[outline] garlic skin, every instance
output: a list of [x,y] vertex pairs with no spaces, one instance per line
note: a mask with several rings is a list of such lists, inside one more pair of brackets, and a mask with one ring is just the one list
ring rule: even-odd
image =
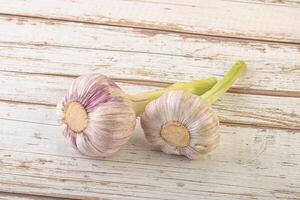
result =
[[63,134],[72,146],[73,147],[83,154],[89,156],[101,156],[105,157],[111,155],[120,149],[122,145],[126,143],[132,134],[136,123],[136,115],[131,102],[127,95],[110,79],[105,76],[97,74],[83,75],[74,80],[69,90],[57,106],[57,112],[60,124],[63,126]]
[[217,116],[208,103],[198,96],[186,91],[173,91],[164,94],[159,98],[149,103],[141,117],[141,125],[144,131],[145,136],[149,143],[160,148],[165,153],[170,154],[183,155],[191,159],[197,159],[216,148],[220,140],[220,136],[218,132],[219,126],[219,121]]

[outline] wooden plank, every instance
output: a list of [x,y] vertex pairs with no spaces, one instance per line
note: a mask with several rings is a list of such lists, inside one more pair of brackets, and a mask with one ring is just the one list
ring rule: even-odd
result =
[[300,37],[300,16],[298,7],[289,7],[251,3],[224,1],[217,0],[213,1],[206,0],[198,1],[196,5],[187,5],[175,3],[160,3],[149,1],[127,1],[115,0],[113,3],[109,1],[100,1],[94,0],[88,1],[49,0],[45,1],[33,0],[22,1],[14,0],[0,0],[0,13],[11,15],[20,15],[75,21],[131,27],[136,27],[181,32],[185,32],[198,34],[257,39],[264,40],[272,40],[295,43],[299,43]]
[[63,200],[66,198],[62,198],[48,197],[35,195],[21,194],[14,193],[0,192],[0,200]]
[[205,159],[196,161],[190,161],[182,157],[166,155],[152,150],[150,146],[146,144],[140,128],[137,128],[135,135],[125,147],[113,157],[102,159],[93,159],[80,155],[65,144],[65,140],[60,133],[60,128],[56,126],[18,122],[1,119],[0,123],[6,125],[0,127],[0,154],[1,162],[0,191],[17,191],[38,195],[50,195],[58,197],[97,199],[180,199],[184,198],[195,199],[205,199],[209,198],[218,199],[298,199],[300,184],[299,164],[300,156],[299,148],[300,134],[293,131],[289,131],[243,127],[221,126],[222,141],[220,146]]
[[[0,67],[0,71],[23,72],[33,74],[69,76],[73,77],[88,73],[100,73],[105,74],[115,79],[131,81],[138,80],[164,86],[171,82],[186,81],[205,78],[214,75],[220,79],[235,61],[234,57],[219,60],[212,57],[205,59],[190,58],[164,55],[160,55],[131,52],[120,52],[101,50],[73,49],[59,47],[43,46],[44,47],[36,46],[5,45],[0,48],[0,60],[2,64]],[[286,94],[290,96],[299,97],[300,85],[295,83],[299,81],[300,73],[299,57],[295,60],[277,60],[273,61],[269,60],[258,60],[254,61],[245,59],[248,64],[248,70],[244,77],[236,83],[236,87],[242,88],[244,93],[280,96]]]
[[[300,130],[299,124],[300,120],[299,115],[299,99],[295,98],[290,98],[270,97],[246,95],[227,94],[212,107],[218,112],[221,123],[240,125],[245,125],[261,127],[269,127]],[[0,111],[1,109],[0,118],[37,123],[53,125],[57,125],[57,118],[55,112],[55,104],[63,93],[58,91],[56,94],[47,94],[46,90],[42,92],[41,97],[44,93],[45,99],[48,97],[49,102],[33,102],[33,99],[28,99],[28,96],[37,97],[35,93],[30,92],[22,99],[18,98],[19,95],[5,94],[4,98],[10,97],[11,99],[4,101],[0,99]],[[137,86],[124,84],[120,84],[124,89],[130,93],[144,91],[151,89],[155,89],[155,87],[136,88]],[[14,113],[15,108],[21,111],[17,113]]]
[[[249,64],[249,72],[237,85],[244,88],[259,89],[300,91],[300,85],[295,83],[300,79],[300,45],[275,44],[259,42],[243,42],[239,40],[229,40],[207,37],[189,36],[182,34],[168,34],[160,32],[123,28],[65,22],[58,24],[50,25],[55,21],[23,18],[1,17],[0,30],[2,30],[0,49],[0,60],[2,64],[0,70],[10,70],[39,73],[69,74],[76,75],[93,71],[98,71],[117,78],[150,80],[167,82],[184,81],[201,78],[210,74],[221,76],[236,59],[243,59]],[[47,66],[42,62],[48,62]]]
[[[56,116],[54,107],[69,87],[74,77],[54,76],[36,75],[30,76],[24,74],[9,72],[2,72],[0,75],[0,84],[6,86],[0,88],[0,92],[3,103],[0,103],[1,112],[0,117],[18,120],[22,120],[56,125]],[[300,129],[300,110],[298,109],[300,106],[299,98],[287,98],[256,95],[234,94],[227,94],[213,106],[219,113],[221,122],[226,123],[248,125],[254,126],[271,127],[290,129]],[[119,84],[127,93],[135,93],[152,89],[157,89],[154,87],[150,87],[125,84]],[[17,108],[23,110],[29,110],[22,112],[15,114],[11,112]],[[37,113],[32,115],[32,112]],[[39,106],[35,104],[41,104]]]
[[[225,0],[223,1],[231,2],[235,2],[251,4],[257,3],[255,4],[271,5],[284,6],[293,7],[298,6],[300,5],[300,1],[298,0]],[[165,0],[141,0],[143,1],[156,3],[161,4],[175,4],[183,6],[195,6],[199,5],[199,1],[197,0],[171,0],[173,1]]]
[[295,7],[299,7],[300,5],[300,1],[298,0],[228,0],[231,1],[242,2],[249,3],[266,4],[268,4],[280,6]]

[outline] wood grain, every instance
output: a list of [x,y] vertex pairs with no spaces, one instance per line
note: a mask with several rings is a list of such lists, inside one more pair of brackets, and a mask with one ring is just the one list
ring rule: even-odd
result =
[[1,192],[0,193],[0,200],[69,200],[65,198],[60,198],[50,197],[35,195],[24,194],[18,193],[20,194],[15,193]]
[[58,19],[70,21],[76,21],[100,24],[106,24],[115,26],[136,27],[150,29],[164,30],[176,32],[185,32],[206,35],[214,35],[232,37],[247,38],[265,40],[272,40],[295,43],[299,43],[300,35],[300,16],[298,7],[290,7],[252,3],[225,1],[218,0],[214,1],[205,0],[199,1],[194,5],[187,5],[180,3],[163,3],[148,1],[139,1],[135,0],[127,1],[116,0],[112,2],[108,1],[100,1],[94,0],[88,1],[49,0],[41,2],[37,0],[17,1],[19,0],[0,0],[0,13],[9,15],[32,16],[36,17]]
[[[236,2],[250,4],[257,4],[270,5],[284,6],[291,7],[299,6],[300,5],[300,1],[298,0],[223,0],[226,2]],[[165,0],[141,0],[139,1],[145,2],[149,2],[161,4],[172,4],[184,6],[195,6],[199,5],[199,1],[197,0],[171,0],[173,1]]]
[[246,0],[230,0],[228,1],[242,2],[247,3],[251,3],[264,4],[264,5],[268,4],[280,6],[293,7],[299,7],[300,5],[300,1],[298,0],[250,0],[252,1]]
[[[56,116],[54,111],[54,107],[69,87],[74,78],[73,77],[30,75],[11,72],[2,72],[0,75],[0,84],[7,86],[0,89],[2,104],[0,104],[3,110],[1,114],[3,117],[8,116],[13,117],[10,119],[23,120],[30,120],[33,116],[33,122],[56,124]],[[219,113],[221,122],[240,125],[258,126],[300,130],[300,119],[299,102],[299,98],[285,98],[268,96],[237,94],[227,94],[213,106]],[[156,89],[156,87],[142,86],[121,83],[120,85],[127,93],[134,93]],[[22,112],[18,114],[14,114],[10,109],[15,107],[22,109],[29,108],[41,110],[39,115]]]
[[149,31],[126,28],[113,27],[65,22],[51,25],[53,21],[22,18],[12,18],[2,17],[0,25],[2,32],[0,47],[1,70],[18,71],[37,73],[76,75],[93,72],[101,72],[115,78],[147,80],[165,82],[188,81],[210,75],[222,76],[237,59],[245,60],[249,67],[248,73],[237,85],[244,88],[292,91],[300,91],[300,84],[295,84],[300,78],[300,45],[279,44],[258,42],[248,42],[237,40],[226,40],[217,38],[193,36],[187,37],[181,34],[168,34],[161,32]]
[[[21,199],[29,200],[40,199],[171,199],[257,199],[300,200],[300,148],[300,52],[300,13],[298,0],[218,0],[214,1],[180,0],[116,0],[112,1],[54,0],[37,1],[0,0],[0,200]],[[126,92],[133,93],[165,87],[174,82],[205,78],[211,75],[222,77],[234,61],[240,59],[245,60],[249,67],[248,73],[226,94],[213,106],[221,119],[221,145],[202,160],[192,161],[182,157],[163,154],[147,144],[139,125],[130,141],[115,156],[108,158],[89,158],[81,155],[67,145],[57,121],[55,105],[77,76],[88,73],[101,73],[112,77]]]
[[[208,198],[221,199],[227,198],[234,199],[297,199],[299,195],[299,174],[297,170],[300,153],[298,148],[300,139],[298,133],[277,130],[222,126],[222,142],[219,148],[205,159],[197,161],[190,161],[181,157],[166,155],[153,150],[146,144],[139,128],[136,130],[136,134],[126,146],[117,154],[111,158],[101,159],[92,159],[80,155],[66,146],[64,138],[60,134],[60,128],[56,126],[44,125],[35,125],[28,123],[11,121],[2,119],[0,123],[6,123],[5,127],[0,127],[1,147],[1,172],[0,176],[1,190],[6,191],[13,191],[16,186],[20,192],[39,195],[50,194],[57,197],[80,198],[100,198],[113,199],[117,197],[121,199],[181,199],[187,195],[191,198],[204,199]],[[11,146],[20,139],[24,141],[12,149]],[[12,128],[16,125],[22,127],[22,132]]]

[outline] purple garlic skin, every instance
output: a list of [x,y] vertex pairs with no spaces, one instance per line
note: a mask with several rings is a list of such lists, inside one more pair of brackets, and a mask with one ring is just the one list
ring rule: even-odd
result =
[[144,131],[145,136],[148,142],[152,145],[160,148],[165,153],[170,154],[183,155],[191,159],[197,159],[216,148],[219,142],[220,136],[218,132],[219,126],[219,121],[217,116],[208,103],[204,101],[201,97],[194,95],[189,92],[181,91],[173,91],[164,94],[159,98],[149,103],[146,107],[145,111],[141,117],[141,125]]
[[110,156],[121,148],[122,145],[126,143],[132,134],[135,127],[136,119],[135,111],[133,110],[132,103],[126,94],[110,79],[105,76],[97,74],[91,74],[82,76],[74,80],[69,90],[65,95],[57,106],[57,113],[59,117],[59,121],[63,128],[64,129],[63,134],[72,146],[73,147],[83,154],[89,156],[99,156],[103,157]]

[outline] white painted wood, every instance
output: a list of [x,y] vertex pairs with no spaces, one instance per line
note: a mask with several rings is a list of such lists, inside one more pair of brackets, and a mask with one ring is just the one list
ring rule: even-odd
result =
[[[268,5],[287,6],[295,7],[300,5],[300,1],[298,0],[223,0],[226,2],[235,2],[251,4],[259,4]],[[162,4],[175,4],[183,6],[195,6],[199,5],[199,0],[171,0],[173,1],[165,0],[142,0],[140,1],[146,2],[150,2]]]
[[[299,98],[282,96],[299,96],[300,88],[300,15],[298,1],[246,0],[209,1],[181,0],[104,1],[34,0],[21,1],[11,0],[0,0],[0,199],[121,199],[296,199],[300,197],[300,174],[299,170],[300,156],[300,103]],[[181,157],[163,154],[155,150],[146,143],[139,125],[132,139],[114,157],[98,159],[82,156],[68,146],[56,121],[55,105],[77,75],[94,72],[103,73],[116,79],[123,89],[131,93],[153,89],[171,82],[203,78],[209,75],[222,76],[236,59],[244,59],[249,65],[248,73],[235,85],[239,87],[231,91],[245,94],[227,94],[213,106],[220,114],[222,139],[219,147],[202,160],[191,161]],[[23,18],[15,15],[33,16]]]
[[[1,70],[78,75],[94,71],[101,72],[113,77],[120,78],[175,82],[179,80],[184,81],[201,78],[210,75],[222,76],[237,58],[245,60],[249,66],[248,73],[237,85],[241,87],[260,89],[300,91],[300,85],[296,83],[300,76],[300,56],[299,45],[270,44],[258,42],[245,42],[203,37],[196,37],[177,34],[168,34],[150,31],[138,31],[134,29],[78,24],[72,23],[50,24],[54,21],[11,18],[1,17],[0,27],[2,31],[0,52]],[[36,46],[27,44],[36,44]]]
[[227,0],[230,1],[240,2],[249,3],[254,3],[268,5],[287,6],[288,7],[299,7],[300,5],[300,1],[298,0]]
[[[196,161],[190,161],[182,157],[166,155],[152,150],[145,142],[140,129],[137,129],[136,133],[129,143],[117,154],[111,158],[101,159],[91,159],[80,155],[66,145],[64,139],[60,134],[60,127],[38,124],[34,124],[4,120],[0,120],[1,124],[5,122],[6,126],[0,128],[1,146],[1,163],[0,186],[1,190],[12,191],[17,187],[18,191],[42,195],[47,194],[63,197],[94,197],[112,199],[143,199],[147,198],[164,199],[180,199],[188,197],[192,199],[205,199],[209,197],[213,199],[280,199],[297,198],[299,194],[300,173],[295,169],[299,168],[299,133],[276,130],[221,126],[222,142],[218,149],[205,159]],[[23,127],[16,131],[15,126]],[[16,145],[16,141],[22,141]]]
[[299,42],[300,36],[300,16],[298,7],[288,7],[272,5],[215,0],[215,1],[206,0],[198,1],[197,5],[189,6],[180,4],[164,3],[160,3],[148,1],[123,1],[119,0],[109,1],[101,0],[103,1],[93,0],[88,1],[46,0],[42,1],[36,0],[19,1],[17,0],[0,0],[0,13],[13,14],[48,18],[71,20],[114,25],[138,27],[204,34],[211,35],[219,35],[233,37],[262,39],[267,40],[276,40],[290,42]]
[[61,198],[57,198],[41,196],[37,196],[24,194],[10,193],[4,193],[0,192],[0,200],[62,200]]
[[[57,76],[37,75],[32,75],[9,72],[2,72],[0,75],[0,84],[7,87],[0,87],[1,100],[17,101],[24,102],[26,105],[16,103],[9,104],[4,102],[0,106],[3,110],[0,116],[4,117],[8,115],[11,119],[24,120],[32,120],[33,122],[55,124],[56,118],[54,107],[70,86],[74,78]],[[275,127],[293,129],[300,129],[300,103],[299,98],[285,98],[268,96],[237,94],[226,94],[222,99],[213,106],[219,113],[221,121],[225,123],[244,124],[258,126]],[[127,92],[132,94],[135,93],[155,89],[155,87],[144,87],[135,85],[123,84],[119,85]],[[15,114],[10,110],[15,108],[22,109],[28,109],[28,106],[31,107],[33,112],[40,109],[39,115],[22,112]],[[51,108],[37,105],[27,105],[25,103],[45,104],[51,106]]]

